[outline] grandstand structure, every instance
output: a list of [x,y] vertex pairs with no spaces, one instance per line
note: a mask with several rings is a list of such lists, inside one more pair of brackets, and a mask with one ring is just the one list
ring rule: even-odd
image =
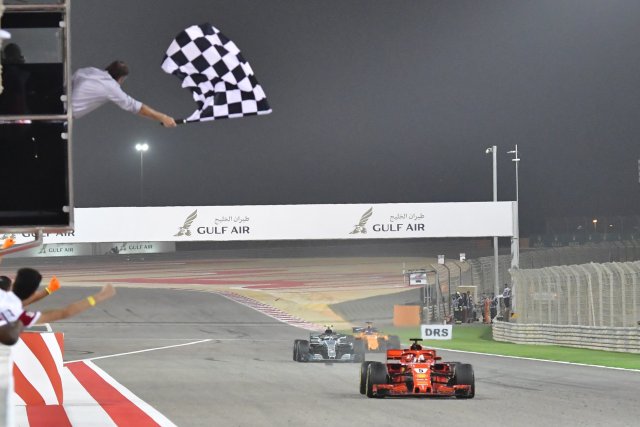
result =
[[17,245],[7,250],[4,254],[40,245],[42,233],[73,230],[73,205],[71,148],[72,118],[68,103],[70,92],[70,67],[69,0],[5,0],[1,3],[2,13],[0,26],[5,36],[2,41],[2,91],[0,95],[0,158],[11,160],[4,161],[0,173],[0,233],[30,232],[36,236],[35,241]]

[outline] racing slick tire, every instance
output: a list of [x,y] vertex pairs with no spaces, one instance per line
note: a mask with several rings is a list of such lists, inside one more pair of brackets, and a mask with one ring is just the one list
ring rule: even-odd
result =
[[354,350],[353,358],[353,362],[357,363],[364,362],[365,360],[366,347],[365,343],[361,340],[356,340],[353,344],[353,352]]
[[305,340],[298,340],[297,345],[297,350],[296,354],[297,358],[296,360],[299,362],[306,362],[308,361],[309,353],[309,341]]
[[298,361],[298,356],[299,342],[302,340],[297,339],[295,341],[294,339],[293,352],[293,361]]
[[460,394],[456,394],[456,398],[465,399],[473,398],[475,395],[475,380],[473,368],[471,364],[458,363],[455,367],[455,384],[460,385],[470,385],[471,387],[469,392],[460,392]]
[[360,372],[360,394],[364,395],[365,393],[366,395],[366,383],[368,366],[373,362],[370,361],[366,361],[361,363]]
[[366,393],[367,397],[371,398],[375,397],[382,398],[385,396],[382,394],[374,394],[373,389],[374,384],[388,384],[388,372],[385,364],[380,362],[372,362],[367,366],[366,385]]
[[402,347],[401,342],[399,337],[395,335],[390,335],[387,344],[387,348],[390,349],[401,349]]

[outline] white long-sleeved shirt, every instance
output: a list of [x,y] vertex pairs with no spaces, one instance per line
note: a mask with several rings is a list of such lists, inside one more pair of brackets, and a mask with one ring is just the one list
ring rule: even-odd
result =
[[73,117],[78,118],[82,117],[110,101],[113,102],[121,108],[132,113],[137,114],[140,110],[142,106],[141,102],[136,100],[125,93],[120,86],[117,81],[112,78],[107,71],[92,67],[78,69],[73,75],[71,99]]
[[24,310],[23,311],[22,302],[13,292],[8,292],[0,289],[0,326],[4,325],[8,322],[13,322],[17,320]]

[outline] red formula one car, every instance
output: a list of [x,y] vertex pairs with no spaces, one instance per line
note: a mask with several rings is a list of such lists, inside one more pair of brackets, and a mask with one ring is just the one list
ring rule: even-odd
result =
[[370,361],[362,362],[361,367],[360,392],[370,398],[375,397],[381,398],[389,396],[395,397],[424,396],[453,396],[457,398],[473,398],[475,394],[475,387],[474,372],[471,365],[458,362],[440,362],[441,357],[436,356],[436,351],[432,349],[423,349],[419,343],[420,339],[410,339],[414,342],[409,349],[387,349],[387,363]]

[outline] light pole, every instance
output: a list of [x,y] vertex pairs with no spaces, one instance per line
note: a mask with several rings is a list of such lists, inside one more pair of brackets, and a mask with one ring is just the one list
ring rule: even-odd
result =
[[512,255],[511,268],[519,268],[519,185],[518,166],[520,160],[518,156],[518,148],[516,143],[514,150],[508,151],[509,154],[513,154],[515,156],[512,160],[515,164],[516,188],[516,202],[514,216],[514,235],[512,238]]
[[[498,237],[494,235],[493,239],[494,253],[494,290],[495,296],[499,296],[499,264],[498,241]],[[497,146],[493,145],[485,150],[486,154],[492,153],[493,165],[493,201],[497,203]]]
[[136,152],[137,150],[140,154],[140,205],[142,206],[144,202],[143,193],[143,157],[145,152],[149,150],[149,145],[146,143],[137,143],[135,146]]
[[[452,311],[451,282],[451,274],[450,269],[446,264],[445,260],[444,255],[439,256],[439,261],[440,261],[440,257],[442,257],[442,262],[441,264],[447,271],[448,296],[449,299],[448,304],[448,313],[453,319],[452,315]],[[446,316],[446,312],[445,310],[445,314]]]

